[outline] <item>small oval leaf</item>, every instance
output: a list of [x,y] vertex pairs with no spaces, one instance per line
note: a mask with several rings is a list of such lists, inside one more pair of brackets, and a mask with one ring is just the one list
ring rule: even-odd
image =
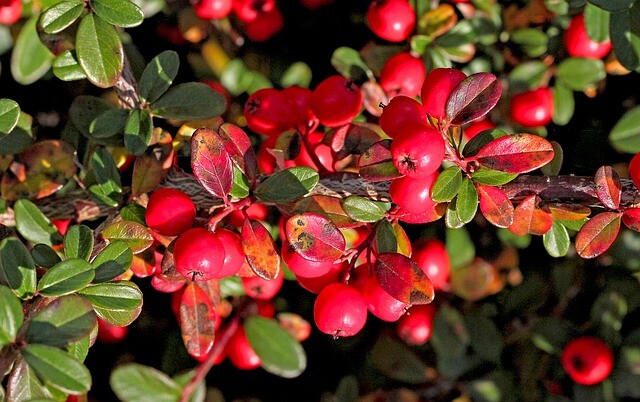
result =
[[57,348],[40,344],[30,344],[21,350],[22,357],[35,372],[49,385],[57,390],[73,395],[79,395],[88,392],[91,386],[91,376],[89,370],[82,364],[68,354],[67,352]]
[[280,271],[280,257],[276,249],[274,241],[267,229],[259,221],[247,219],[244,223],[241,234],[242,245],[248,262],[252,270],[259,276],[264,279],[269,280],[276,278]]
[[603,204],[606,207],[610,209],[618,209],[621,200],[622,190],[621,180],[616,172],[609,166],[602,166],[597,171],[594,178],[596,195]]
[[63,245],[64,243],[64,250],[66,258],[78,258],[88,260],[90,257],[93,250],[94,242],[93,231],[88,227],[84,225],[75,225],[70,227],[65,235]]
[[86,261],[76,258],[70,258],[60,262],[46,272],[40,280],[38,284],[38,293],[43,296],[50,297],[65,295],[79,290],[83,288],[91,282],[95,276],[95,272],[92,266]]
[[518,236],[522,236],[527,234],[542,235],[551,229],[553,222],[553,217],[549,212],[539,209],[537,206],[539,199],[536,195],[532,195],[525,198],[515,209],[514,219],[512,225],[508,228],[510,232]]
[[233,177],[232,160],[225,148],[222,139],[212,130],[208,128],[201,128],[196,130],[192,137],[191,144],[192,150],[191,163],[194,174],[202,186],[211,194],[217,197],[225,200],[233,185]]
[[90,303],[75,295],[67,295],[57,299],[36,313],[29,322],[25,336],[27,341],[31,343],[45,344],[50,346],[59,347],[64,347],[81,339],[90,334],[97,324],[97,320],[96,315]]
[[120,221],[112,224],[103,230],[102,237],[112,242],[117,240],[122,241],[129,246],[134,254],[137,254],[142,252],[151,246],[153,242],[153,237],[147,228],[138,223],[130,221]]
[[583,258],[594,258],[605,252],[615,240],[619,232],[622,213],[604,212],[593,217],[582,226],[575,239],[576,252]]
[[483,166],[504,172],[518,174],[530,172],[548,163],[553,159],[554,153],[553,146],[545,139],[536,135],[530,134],[515,134],[496,139],[487,144],[478,152],[477,157],[478,162]]
[[211,301],[203,289],[199,287],[196,283],[190,283],[185,289],[182,295],[180,306],[180,324],[183,341],[190,355],[197,358],[203,358],[209,353],[214,343],[215,331],[214,325],[216,318],[216,313]]
[[452,166],[441,172],[435,182],[431,190],[431,199],[437,202],[446,202],[450,201],[458,194],[462,181],[462,174],[460,168],[456,166]]
[[505,228],[509,227],[513,223],[514,217],[514,207],[507,195],[503,191],[496,187],[490,186],[478,185],[477,188],[479,196],[479,207],[484,217],[495,226]]
[[22,325],[24,316],[21,302],[13,293],[10,289],[5,286],[0,285],[0,348],[13,342],[17,334],[18,330]]
[[326,217],[322,215],[313,213],[303,213],[305,214],[294,215],[287,220],[285,229],[287,240],[292,247],[305,258],[312,261],[334,261],[341,257],[345,250],[346,242],[344,237],[337,227]]
[[290,168],[274,174],[268,178],[255,189],[254,193],[261,201],[276,203],[284,203],[295,200],[304,196],[310,192],[317,184],[319,180],[319,176],[318,172],[311,168],[303,166]]
[[377,257],[374,267],[375,274],[382,288],[399,301],[412,305],[430,303],[434,297],[434,289],[430,280],[418,265],[410,258],[398,253],[379,253]]
[[450,123],[456,125],[461,125],[477,119],[485,115],[496,105],[500,98],[502,93],[502,87],[497,77],[489,73],[476,73],[464,79],[450,94],[446,106],[446,116]]
[[88,286],[80,291],[78,295],[90,302],[99,317],[113,325],[120,326],[126,326],[132,323],[140,314],[143,302],[142,293],[135,283],[128,281],[120,281],[114,282],[104,283]]

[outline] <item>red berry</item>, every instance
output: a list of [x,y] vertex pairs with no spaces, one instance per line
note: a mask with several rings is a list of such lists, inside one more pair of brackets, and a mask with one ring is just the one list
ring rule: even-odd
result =
[[233,0],[233,11],[241,21],[246,22],[254,21],[260,14],[267,13],[277,7],[275,0]]
[[329,127],[337,127],[348,123],[359,114],[363,104],[363,96],[358,86],[352,81],[339,75],[334,75],[321,82],[315,89],[311,98],[311,108],[322,124]]
[[429,176],[439,168],[444,160],[445,152],[444,140],[438,131],[427,125],[412,123],[407,123],[400,128],[398,134],[394,139],[390,149],[394,164],[401,174],[414,178],[424,178]]
[[306,8],[310,10],[314,10],[326,5],[333,4],[334,0],[300,0],[300,3]]
[[242,279],[243,286],[247,295],[255,299],[264,300],[272,299],[279,291],[282,287],[284,280],[284,276],[281,272],[277,277],[271,280],[266,280],[258,276],[244,277]]
[[409,97],[400,95],[393,98],[383,109],[382,115],[379,120],[380,127],[384,130],[386,134],[393,138],[399,134],[402,126],[407,123],[428,124],[428,122],[422,106],[420,103]]
[[0,24],[9,25],[16,23],[20,19],[22,12],[23,7],[22,0],[0,0]]
[[574,382],[584,385],[593,385],[601,382],[608,377],[612,370],[614,362],[614,356],[612,350],[601,340],[597,338],[589,336],[584,336],[571,340],[563,351],[561,357],[562,365]]
[[532,127],[545,126],[551,122],[554,110],[554,105],[553,94],[550,88],[538,88],[538,89],[526,91],[513,96],[510,105],[510,111],[511,117],[515,123],[525,127]]
[[463,134],[466,141],[469,141],[475,137],[475,136],[484,131],[496,128],[496,124],[485,118],[484,119],[476,120],[471,123],[463,130]]
[[241,370],[250,370],[255,369],[261,366],[261,358],[255,353],[248,340],[244,329],[241,325],[228,342],[226,349],[231,363],[237,368]]
[[332,269],[334,265],[332,261],[323,261],[317,262],[308,260],[303,257],[297,252],[289,247],[286,242],[283,242],[281,253],[282,258],[292,272],[299,277],[304,277],[313,278],[322,276],[328,273]]
[[221,228],[217,228],[214,234],[220,241],[224,249],[225,255],[222,269],[219,271],[218,276],[222,278],[236,274],[240,269],[246,259],[246,255],[243,249],[241,239],[237,233],[227,229]]
[[410,305],[397,300],[381,287],[378,280],[375,276],[370,276],[358,290],[359,290],[369,311],[382,320],[390,322],[395,322],[402,316],[403,316]]
[[175,266],[179,273],[188,279],[192,280],[205,281],[220,277],[219,273],[222,269],[225,256],[225,251],[223,246],[217,236],[205,229],[199,228],[194,228],[188,230],[178,237],[174,246],[174,252]]
[[265,88],[257,91],[250,95],[244,109],[244,115],[247,121],[249,128],[257,133],[269,136],[279,134],[291,128],[294,124],[293,120],[295,115],[285,95],[280,91],[270,88]]
[[410,223],[426,223],[434,221],[440,218],[444,212],[443,208],[433,201],[430,196],[431,188],[438,175],[436,171],[429,177],[422,179],[416,179],[406,176],[393,180],[389,190],[392,201],[400,207],[399,214],[400,220]]
[[310,292],[318,294],[326,287],[331,284],[338,282],[340,279],[342,274],[348,265],[347,261],[339,264],[333,264],[331,270],[325,274],[321,276],[313,278],[301,277],[296,276],[296,280],[300,285],[302,287]]
[[412,98],[417,97],[420,93],[422,85],[425,79],[426,73],[424,64],[420,58],[415,57],[408,52],[403,52],[395,55],[386,62],[382,69],[380,77],[380,84],[390,98],[400,95],[404,95]]
[[425,305],[420,305],[412,306],[405,315],[400,318],[396,327],[396,330],[400,338],[409,345],[421,345],[427,342],[431,338],[434,317],[436,313],[436,307],[432,304]]
[[317,327],[324,333],[332,335],[336,337],[344,337],[356,335],[364,326],[367,318],[367,307],[360,293],[353,287],[340,283],[335,283],[326,287],[319,293],[314,306],[314,319]]
[[153,230],[165,236],[177,236],[192,227],[196,214],[196,209],[194,204],[188,195],[179,190],[170,188],[160,188],[153,192],[148,203],[145,215],[147,225]]
[[422,270],[429,278],[435,290],[437,290],[447,286],[451,269],[450,262],[445,246],[442,242],[436,239],[420,239],[413,244],[413,253],[411,258],[419,265]]
[[436,119],[441,120],[446,117],[446,104],[450,94],[457,85],[467,77],[462,71],[451,68],[439,68],[431,71],[425,78],[421,91],[421,98],[424,110],[428,114]]
[[629,165],[628,170],[630,177],[637,188],[640,188],[640,153],[637,153],[632,159]]
[[250,21],[246,21],[244,24],[245,31],[249,39],[256,42],[262,42],[271,38],[283,28],[284,24],[284,19],[278,7],[274,7],[270,11],[259,13],[256,19]]
[[123,341],[127,337],[129,327],[125,326],[116,326],[98,317],[98,329],[97,340],[103,343],[112,344],[118,343]]
[[313,130],[318,122],[316,117],[311,108],[311,100],[313,92],[309,89],[298,86],[291,86],[282,90],[282,94],[286,97],[291,106],[294,113],[294,123],[298,131],[302,133]]
[[276,310],[274,304],[271,300],[264,300],[256,299],[255,302],[257,307],[258,313],[260,316],[268,318],[272,318],[275,316]]
[[[249,207],[245,209],[247,215],[250,219],[261,220],[265,220],[269,215],[269,210],[267,206],[263,204],[257,203],[252,203]],[[236,210],[227,215],[227,222],[231,225],[235,227],[242,227],[245,220],[245,216],[242,211]]]
[[400,42],[406,40],[411,34],[415,25],[416,19],[415,14],[413,9],[407,0],[376,0],[371,2],[367,14],[367,20],[370,27],[375,34],[381,38],[391,42]]
[[207,19],[219,19],[224,18],[228,16],[232,9],[232,0],[200,0],[194,4],[194,9],[196,13],[200,18]]
[[51,222],[56,228],[63,237],[66,233],[71,222],[71,220],[69,219],[55,219],[51,220]]
[[573,17],[565,34],[564,42],[567,50],[570,56],[587,58],[600,59],[607,55],[610,51],[612,46],[610,40],[600,43],[593,40],[588,36],[585,26],[584,17],[583,13]]

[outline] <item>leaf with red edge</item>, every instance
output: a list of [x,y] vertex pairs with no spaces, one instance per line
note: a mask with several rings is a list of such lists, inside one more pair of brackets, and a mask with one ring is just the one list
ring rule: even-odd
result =
[[180,324],[183,341],[190,355],[197,358],[203,357],[207,355],[213,346],[215,335],[214,325],[216,317],[216,313],[211,301],[205,292],[195,283],[190,283],[185,289],[182,295],[180,306]]
[[307,339],[311,332],[311,327],[310,323],[303,318],[297,314],[288,312],[282,312],[277,314],[277,318],[278,322],[282,328],[290,334],[296,341],[301,342]]
[[290,217],[287,221],[285,227],[286,236],[289,243],[293,248],[305,258],[312,261],[334,261],[341,257],[345,250],[346,242],[344,237],[335,224],[328,218],[322,215],[314,213],[305,213]]
[[477,119],[483,116],[493,109],[501,97],[502,91],[502,87],[497,77],[489,73],[477,73],[465,78],[450,94],[446,106],[446,116],[450,123],[456,125],[461,125]]
[[605,252],[612,244],[615,240],[619,232],[622,213],[608,212],[603,212],[593,217],[582,226],[575,239],[575,245],[577,253],[583,258],[594,258]]
[[152,191],[157,188],[168,172],[172,165],[173,161],[174,153],[172,145],[170,144],[157,144],[150,147],[145,154],[136,158],[134,163],[132,181],[132,195],[135,196]]
[[594,178],[596,194],[597,196],[604,206],[610,209],[618,209],[621,200],[622,188],[621,181],[617,173],[609,166],[602,166],[597,171]]
[[355,221],[349,217],[342,206],[339,198],[335,197],[320,195],[310,197],[306,197],[296,202],[287,215],[301,214],[306,212],[317,213],[326,216],[335,224],[340,228],[350,228],[359,226],[363,223]]
[[135,276],[141,278],[145,278],[155,274],[156,272],[156,261],[155,256],[153,250],[146,250],[143,252],[133,256],[132,263],[130,268]]
[[252,181],[255,179],[257,167],[257,157],[247,133],[239,127],[230,123],[223,123],[218,130],[218,134],[222,140],[228,153],[233,160]]
[[243,249],[246,255],[247,261],[254,273],[266,280],[272,280],[278,275],[280,268],[280,257],[276,250],[275,243],[268,230],[258,220],[246,219],[242,228],[241,237]]
[[195,131],[192,137],[191,144],[192,153],[191,156],[191,163],[194,174],[202,186],[211,194],[219,198],[225,199],[231,190],[233,183],[233,173],[232,160],[225,148],[225,142],[212,129],[206,128],[200,128]]
[[410,258],[398,253],[379,253],[377,257],[374,267],[375,274],[382,288],[399,301],[412,305],[430,303],[434,297],[434,289],[430,280],[418,265]]
[[552,145],[545,139],[536,135],[530,134],[513,134],[496,139],[490,142],[481,149],[476,155],[478,163],[483,166],[492,169],[504,172],[517,174],[530,172],[545,165],[553,159],[554,153]]
[[359,159],[359,172],[362,177],[371,182],[386,181],[402,176],[395,166],[390,150],[391,140],[388,139],[376,142],[372,145],[363,153]]
[[363,125],[353,124],[349,124],[330,131],[326,136],[331,138],[330,147],[336,154],[335,159],[340,160],[350,155],[355,154],[359,155],[364,153],[368,149],[375,143],[379,142],[382,138],[379,134],[372,129]]
[[640,232],[640,208],[631,208],[624,210],[622,217],[622,222],[629,228],[635,231]]
[[111,241],[120,240],[124,241],[131,249],[134,254],[140,253],[147,249],[152,245],[154,240],[148,228],[138,223],[131,221],[118,221],[105,228],[102,233],[103,238]]
[[591,213],[591,209],[589,207],[578,204],[556,203],[546,203],[545,208],[549,210],[555,220],[574,221],[581,220],[588,217]]
[[536,207],[540,199],[535,194],[527,197],[515,208],[514,215],[514,219],[512,225],[508,227],[509,231],[518,236],[522,236],[527,234],[542,235],[549,231],[553,224],[553,216],[548,212]]
[[172,293],[177,291],[183,288],[186,283],[186,279],[184,277],[180,280],[176,280],[173,278],[161,273],[156,273],[151,280],[151,284],[154,289],[160,292],[167,293]]
[[512,203],[508,197],[503,191],[496,187],[492,186],[476,185],[479,196],[479,206],[482,213],[485,218],[494,225],[498,227],[505,228],[510,227],[514,220],[514,208]]

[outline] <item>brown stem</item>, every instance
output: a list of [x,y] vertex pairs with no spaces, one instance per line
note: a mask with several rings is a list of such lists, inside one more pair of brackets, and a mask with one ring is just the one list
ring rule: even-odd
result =
[[123,69],[114,87],[116,90],[117,94],[122,106],[127,109],[134,109],[140,107],[140,100],[138,94],[137,82],[132,70],[130,63],[125,54],[123,65]]

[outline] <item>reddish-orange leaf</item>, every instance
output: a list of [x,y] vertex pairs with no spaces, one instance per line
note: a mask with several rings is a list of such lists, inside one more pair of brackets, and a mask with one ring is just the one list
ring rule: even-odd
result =
[[218,279],[212,279],[208,281],[195,281],[196,285],[200,287],[204,291],[214,307],[216,311],[221,302],[220,287]]
[[308,321],[307,321],[297,314],[293,313],[286,312],[282,312],[277,314],[277,318],[280,325],[285,330],[290,334],[299,342],[306,340],[309,336],[311,332],[311,326]]
[[247,261],[254,273],[266,280],[272,280],[278,275],[280,268],[280,257],[276,250],[275,243],[268,230],[259,221],[246,219],[243,225],[241,236],[243,249],[247,257]]
[[640,232],[640,208],[631,208],[624,211],[622,218],[622,222],[629,228],[635,231]]
[[349,228],[361,226],[362,222],[356,222],[347,215],[342,206],[339,198],[335,197],[320,195],[310,197],[306,197],[296,202],[291,211],[290,215],[306,213],[317,213],[328,217],[334,224],[340,228]]
[[418,265],[410,258],[398,253],[378,253],[374,268],[375,274],[382,288],[386,291],[393,297],[402,302],[413,305],[430,303],[434,297],[434,289],[430,280]]
[[620,178],[616,172],[609,166],[602,166],[597,171],[594,178],[596,194],[605,207],[612,209],[618,209],[620,204],[622,191]]
[[476,156],[478,161],[481,165],[492,169],[514,174],[526,173],[541,167],[553,160],[554,152],[552,145],[545,139],[536,135],[530,134],[515,134],[501,137],[490,142],[479,151]]
[[134,254],[140,253],[147,249],[152,245],[154,240],[148,228],[136,222],[130,221],[120,221],[113,223],[103,230],[102,237],[110,241],[120,240],[125,242],[131,249]]
[[575,241],[576,250],[579,255],[584,258],[593,258],[599,256],[607,250],[615,240],[619,232],[622,213],[608,212],[603,212],[593,217],[584,224],[576,236]]
[[390,180],[402,176],[395,166],[390,152],[391,140],[387,139],[375,143],[362,154],[358,161],[360,175],[367,180],[373,182]]
[[312,261],[334,261],[341,257],[345,250],[346,242],[344,237],[335,224],[325,216],[314,213],[305,213],[290,217],[286,223],[285,229],[287,240],[292,247],[305,258]]
[[372,129],[364,125],[354,124],[347,124],[329,132],[328,137],[332,139],[330,145],[335,154],[336,161],[342,159],[352,154],[362,154],[374,144],[382,139],[380,135]]
[[553,203],[548,203],[544,206],[550,211],[554,219],[559,220],[572,221],[579,220],[583,219],[587,217],[591,214],[591,210],[589,207],[577,204]]
[[200,128],[195,131],[192,137],[191,144],[191,163],[193,172],[200,183],[209,193],[219,198],[226,199],[233,185],[233,170],[231,158],[225,148],[224,141],[212,130],[208,128]]
[[479,196],[479,206],[482,213],[485,218],[494,225],[499,227],[506,228],[512,225],[514,218],[514,207],[507,195],[503,191],[498,188],[493,186],[477,185],[477,188]]
[[151,280],[151,284],[154,289],[160,292],[167,293],[172,293],[177,291],[181,289],[185,285],[186,281],[185,277],[181,280],[177,280],[164,274],[160,273],[156,273]]
[[197,358],[206,356],[212,348],[215,335],[214,325],[216,317],[216,313],[211,302],[204,290],[195,283],[190,283],[185,289],[181,299],[180,310],[180,324],[183,341],[190,355]]
[[130,268],[135,276],[140,278],[144,278],[156,274],[156,259],[153,250],[147,250],[139,254],[133,256],[132,264]]
[[553,216],[548,212],[537,208],[538,198],[535,194],[527,197],[515,208],[514,215],[514,219],[512,225],[507,229],[517,236],[522,236],[526,234],[542,235],[548,232],[551,228],[553,224]]
[[159,144],[152,147],[152,149],[143,155],[136,158],[134,164],[132,182],[132,195],[136,196],[145,193],[152,191],[157,187],[167,174],[173,163],[174,152],[171,144]]
[[230,156],[246,175],[252,180],[255,178],[257,166],[257,158],[249,138],[245,132],[239,127],[230,123],[223,123],[218,130],[218,134],[224,143],[225,148]]

